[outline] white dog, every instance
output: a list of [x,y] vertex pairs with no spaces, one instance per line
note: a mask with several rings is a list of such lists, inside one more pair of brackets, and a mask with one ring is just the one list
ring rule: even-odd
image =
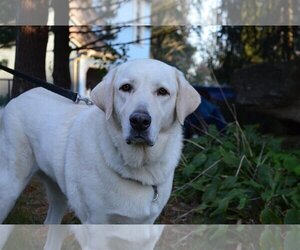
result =
[[81,249],[85,250],[100,249],[108,249],[137,250],[152,250],[159,240],[164,229],[164,225],[53,225],[41,227],[33,227],[29,225],[21,226],[17,226],[15,231],[20,233],[11,234],[15,225],[0,225],[0,250],[9,248],[6,243],[16,241],[25,246],[21,249],[29,249],[30,243],[32,241],[40,243],[42,239],[41,234],[48,226],[48,236],[44,246],[45,250],[60,250],[66,238],[69,240],[65,244],[64,249],[71,249],[74,243],[68,236],[73,235],[79,244]]
[[200,103],[200,96],[177,69],[159,61],[148,59],[140,59],[125,63],[109,71],[102,82],[95,87],[90,96],[95,106],[75,105],[65,98],[40,88],[36,88],[27,92],[12,100],[5,108],[0,125],[0,223],[4,220],[14,205],[16,200],[33,175],[38,173],[45,183],[49,202],[49,209],[45,223],[59,224],[69,204],[82,223],[153,223],[167,202],[171,192],[174,171],[180,157],[182,146],[182,125],[186,116],[193,112]]
[[83,250],[102,249],[111,249],[134,250],[138,250],[142,249],[147,250],[152,250],[160,239],[165,225],[89,225],[50,225],[49,228],[48,235],[44,250],[57,250],[61,248],[65,238],[69,235],[73,234]]
[[6,243],[12,231],[13,231],[14,225],[0,225],[0,250],[2,250]]

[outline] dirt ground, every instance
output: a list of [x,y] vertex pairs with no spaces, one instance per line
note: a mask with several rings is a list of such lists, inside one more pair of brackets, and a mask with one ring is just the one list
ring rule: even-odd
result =
[[[16,204],[14,208],[4,222],[6,224],[43,224],[47,214],[48,205],[45,192],[43,186],[37,178],[33,178],[31,182],[23,192]],[[193,207],[185,204],[175,198],[171,197],[168,203],[158,219],[157,219],[156,223],[161,224],[186,224],[191,223],[192,219],[193,211]],[[80,222],[72,211],[69,211],[64,217],[62,223],[65,224],[76,224],[80,223]]]

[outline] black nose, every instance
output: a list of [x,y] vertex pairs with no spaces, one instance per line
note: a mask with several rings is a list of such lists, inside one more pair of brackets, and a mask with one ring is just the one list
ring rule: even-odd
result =
[[140,132],[145,130],[150,126],[151,122],[151,116],[146,112],[137,111],[132,114],[131,115],[129,119],[130,121],[130,123],[133,129]]

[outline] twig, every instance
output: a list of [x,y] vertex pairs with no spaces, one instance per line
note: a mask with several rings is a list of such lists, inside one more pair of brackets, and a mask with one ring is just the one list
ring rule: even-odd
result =
[[[254,172],[252,178],[254,178],[259,167],[262,163],[263,161],[262,162],[262,157],[265,146],[266,143],[264,142],[262,146],[262,148],[260,152],[257,164]],[[264,159],[265,161],[265,158]]]
[[244,156],[246,155],[243,155],[240,161],[239,166],[235,175],[237,177],[239,173],[243,162],[246,157]]
[[[123,42],[119,43],[111,44],[108,43],[101,46],[87,47],[83,47],[88,45],[86,45],[79,47],[71,49],[72,51],[76,51],[84,49],[103,49],[108,47],[121,46],[132,44],[140,43],[141,41],[145,41],[150,40],[150,41],[160,36],[162,34],[158,34],[158,35],[145,38],[141,39],[137,39],[132,41],[127,42]],[[169,34],[173,32],[175,32],[178,30],[171,30],[173,31],[164,33],[164,35],[167,34]],[[94,42],[97,42],[99,40],[103,39],[101,38],[102,39],[96,39],[98,40]],[[129,25],[128,27],[130,27]]]
[[207,168],[203,171],[190,181],[182,186],[178,188],[175,191],[174,189],[174,193],[184,189],[189,185],[194,182],[194,181],[200,177],[212,168],[216,166],[221,160],[220,158],[219,160],[218,160],[212,164]]
[[184,141],[190,143],[199,148],[203,150],[204,150],[206,149],[202,146],[189,139],[184,139]]
[[[103,5],[98,5],[92,6],[93,5],[86,7],[71,7],[70,10],[84,10],[97,9],[102,8],[107,6]],[[111,2],[109,6],[110,7],[114,6],[114,5],[118,6],[124,3],[129,2],[129,0],[123,0],[121,1]]]
[[183,218],[189,214],[197,210],[194,208],[185,213],[177,217],[174,221],[175,222],[182,218]]

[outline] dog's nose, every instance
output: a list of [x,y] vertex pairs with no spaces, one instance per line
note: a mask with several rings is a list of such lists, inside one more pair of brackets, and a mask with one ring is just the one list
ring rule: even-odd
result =
[[143,131],[147,129],[150,126],[151,122],[151,117],[147,112],[142,112],[140,111],[132,113],[129,119],[130,121],[130,123],[133,129],[137,131]]

